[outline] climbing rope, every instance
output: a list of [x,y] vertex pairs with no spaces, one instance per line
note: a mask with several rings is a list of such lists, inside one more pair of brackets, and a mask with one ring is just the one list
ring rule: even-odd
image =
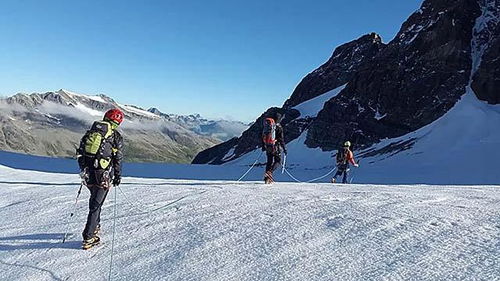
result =
[[294,176],[290,172],[287,168],[284,169],[285,173],[291,178],[298,183],[312,183],[316,181],[320,180],[328,176],[334,172],[336,171],[337,167],[335,167],[327,173],[319,177],[306,181],[302,181],[298,179]]
[[115,234],[116,230],[116,226],[117,206],[117,191],[115,187],[114,196],[114,204],[113,223],[112,240],[111,249],[110,260],[110,264],[109,271],[108,280],[111,280],[112,274],[113,260],[114,254]]
[[260,159],[263,153],[263,151],[261,151],[261,152],[255,161],[251,166],[237,181],[238,182],[239,182],[253,169]]
[[[122,194],[125,199],[126,202],[130,205],[137,211],[138,211],[138,214],[133,214],[136,215],[145,215],[161,210],[166,209],[166,208],[171,206],[176,203],[185,199],[196,195],[200,195],[205,193],[209,191],[207,190],[203,190],[203,191],[192,194],[185,195],[179,198],[169,202],[164,205],[155,208],[152,206],[154,209],[147,210],[143,210],[137,207],[137,205],[131,202],[131,201],[126,194],[121,188],[118,188]],[[148,206],[148,204],[141,203],[142,206]]]
[[295,181],[299,183],[306,183],[304,182],[299,180],[291,174],[288,170],[288,169],[285,168],[284,170],[287,175]]
[[[337,170],[337,167],[334,167],[334,168],[324,175],[307,181],[301,181],[291,174],[285,166],[283,166],[284,171],[288,174],[287,175],[295,181],[299,183],[311,183],[322,179],[328,176],[333,173]],[[354,178],[354,173],[353,171],[351,179],[349,183],[353,183],[352,182]],[[361,160],[360,158],[358,161],[358,165],[361,161]]]
[[337,167],[335,167],[326,174],[320,177],[307,181],[309,183],[311,183],[322,179],[328,176],[333,173],[337,170]]
[[[130,205],[137,211],[141,212],[141,213],[145,211],[143,210],[141,210],[136,204],[131,202],[131,201],[126,194],[121,188],[119,185],[118,188],[121,193],[125,199],[126,202]],[[139,200],[137,201],[143,206],[145,206],[145,204]]]

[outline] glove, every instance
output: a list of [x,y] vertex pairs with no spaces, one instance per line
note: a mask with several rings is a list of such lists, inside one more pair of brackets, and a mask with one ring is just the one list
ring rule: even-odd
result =
[[84,167],[84,169],[80,171],[79,175],[83,182],[87,182],[88,178],[89,180],[89,174],[87,166],[85,169]]
[[354,164],[354,167],[359,167],[359,164],[355,163],[357,164]]
[[115,187],[120,185],[121,181],[121,176],[115,176],[113,179],[113,183],[112,181],[113,186],[115,186]]

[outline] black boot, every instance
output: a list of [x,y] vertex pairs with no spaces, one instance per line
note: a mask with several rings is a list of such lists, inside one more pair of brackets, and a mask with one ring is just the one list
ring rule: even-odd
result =
[[95,246],[99,245],[100,241],[100,238],[96,235],[91,238],[83,240],[82,247],[82,249],[87,250]]

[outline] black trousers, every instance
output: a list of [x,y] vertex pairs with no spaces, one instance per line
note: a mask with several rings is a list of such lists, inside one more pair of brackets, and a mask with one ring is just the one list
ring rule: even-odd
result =
[[266,166],[266,172],[270,172],[272,173],[280,166],[281,162],[281,154],[279,148],[275,146],[271,147],[267,147],[266,150],[267,161]]
[[93,237],[96,229],[100,222],[101,208],[104,203],[106,197],[108,193],[108,190],[103,188],[96,185],[89,185],[88,188],[91,194],[89,201],[89,213],[87,218],[87,222],[84,230],[82,234],[84,239],[89,239]]
[[334,174],[334,179],[337,179],[339,176],[343,175],[342,183],[346,184],[349,174],[349,170],[350,170],[348,166],[347,167],[343,166],[345,167],[338,167],[338,169],[335,175]]

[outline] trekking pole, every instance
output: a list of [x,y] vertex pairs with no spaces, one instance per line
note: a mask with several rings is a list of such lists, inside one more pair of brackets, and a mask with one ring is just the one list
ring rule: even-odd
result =
[[70,221],[72,217],[73,217],[76,212],[78,201],[80,195],[84,184],[82,180],[82,182],[79,188],[75,202],[73,210],[70,214],[70,216],[68,219],[68,226],[63,238],[62,243],[65,243],[67,236],[69,232],[70,226]]
[[284,174],[285,170],[287,155],[288,154],[284,154],[284,156],[282,168],[282,174]]
[[236,181],[239,182],[240,182],[257,164],[261,157],[263,153],[263,151],[261,151],[254,163],[250,166],[250,168]]

